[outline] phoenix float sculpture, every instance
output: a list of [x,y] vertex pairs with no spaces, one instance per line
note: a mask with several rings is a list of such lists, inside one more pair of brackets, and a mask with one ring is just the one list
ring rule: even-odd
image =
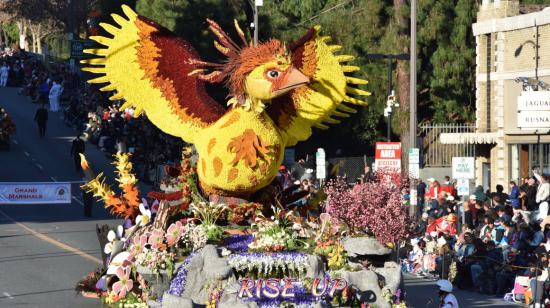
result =
[[[366,84],[366,80],[350,77],[344,74],[358,71],[359,67],[340,64],[353,60],[352,56],[335,54],[342,46],[326,44],[331,38],[320,36],[320,26],[313,27],[301,38],[287,48],[283,42],[273,39],[252,46],[235,20],[235,27],[240,43],[235,42],[215,21],[208,20],[209,27],[216,37],[213,46],[227,58],[221,63],[204,62],[190,44],[156,23],[135,13],[129,6],[122,6],[126,18],[113,14],[113,19],[118,25],[100,24],[112,37],[95,36],[90,38],[107,48],[89,49],[84,51],[99,57],[81,61],[89,66],[82,70],[103,75],[88,81],[92,83],[107,83],[101,91],[117,91],[112,100],[124,99],[126,103],[120,109],[134,107],[136,116],[145,111],[149,120],[161,130],[195,145],[199,158],[197,166],[200,187],[207,194],[245,198],[273,182],[284,155],[284,149],[310,137],[313,126],[326,130],[328,124],[340,123],[332,116],[347,117],[356,111],[348,105],[367,105],[359,97],[369,95],[366,91],[350,86]],[[204,88],[206,83],[225,83],[230,95],[227,111],[208,95]]]

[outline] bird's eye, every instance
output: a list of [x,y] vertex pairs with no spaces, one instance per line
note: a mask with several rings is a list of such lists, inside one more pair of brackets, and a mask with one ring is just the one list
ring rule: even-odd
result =
[[267,72],[268,77],[272,78],[276,78],[280,76],[280,72],[276,70],[271,70]]

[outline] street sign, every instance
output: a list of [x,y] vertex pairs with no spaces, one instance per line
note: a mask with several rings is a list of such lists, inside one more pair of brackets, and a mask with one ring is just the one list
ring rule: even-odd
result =
[[375,152],[375,170],[384,169],[391,169],[397,172],[401,171],[401,142],[377,142]]
[[409,177],[413,179],[418,179],[420,176],[420,171],[419,164],[417,163],[409,163]]
[[83,53],[84,49],[92,48],[96,45],[93,41],[89,40],[72,40],[70,41],[71,51],[71,58],[76,59],[80,59],[85,57],[88,56]]
[[452,157],[452,177],[455,179],[475,179],[475,161],[474,157]]
[[467,179],[457,179],[457,194],[460,196],[466,196],[470,195],[469,190],[469,180]]
[[409,164],[419,164],[420,162],[420,153],[419,148],[410,148],[409,151]]
[[326,177],[326,155],[324,149],[320,148],[318,148],[316,154],[316,175],[317,179],[325,179]]

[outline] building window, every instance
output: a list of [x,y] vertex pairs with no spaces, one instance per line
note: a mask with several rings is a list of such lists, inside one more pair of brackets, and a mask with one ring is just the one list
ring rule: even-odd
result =
[[550,174],[550,144],[546,143],[540,143],[538,144],[511,144],[509,147],[509,168],[510,180],[520,181],[533,175],[532,170],[534,169],[541,173]]

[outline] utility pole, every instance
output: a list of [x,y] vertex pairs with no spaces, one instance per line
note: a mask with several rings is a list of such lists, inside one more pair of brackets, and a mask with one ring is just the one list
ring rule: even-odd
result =
[[259,7],[264,5],[263,4],[263,0],[249,0],[250,5],[252,6],[254,17],[253,25],[254,31],[254,39],[253,37],[254,43],[254,47],[256,47],[258,43],[258,38],[259,24],[258,17]]
[[[388,54],[388,83],[388,94],[387,92],[388,101],[390,100],[390,96],[393,96],[392,85],[392,68],[393,56],[392,54]],[[387,135],[388,142],[392,141],[391,140],[391,123],[392,113],[391,106],[388,106],[389,110],[388,114]]]
[[392,87],[393,65],[393,60],[409,60],[409,54],[367,54],[365,58],[375,60],[384,59],[388,59],[388,79],[387,102],[386,108],[384,111],[384,116],[388,118],[387,127],[387,140],[391,142],[391,120],[392,108],[399,106],[395,97],[393,93]]
[[[413,149],[416,148],[417,134],[417,64],[416,37],[417,23],[416,18],[417,13],[416,0],[411,0],[410,41],[410,121],[410,130],[409,134],[410,140],[410,145],[409,156]],[[409,215],[415,221],[417,217],[418,202],[416,178],[410,176],[410,198]]]

